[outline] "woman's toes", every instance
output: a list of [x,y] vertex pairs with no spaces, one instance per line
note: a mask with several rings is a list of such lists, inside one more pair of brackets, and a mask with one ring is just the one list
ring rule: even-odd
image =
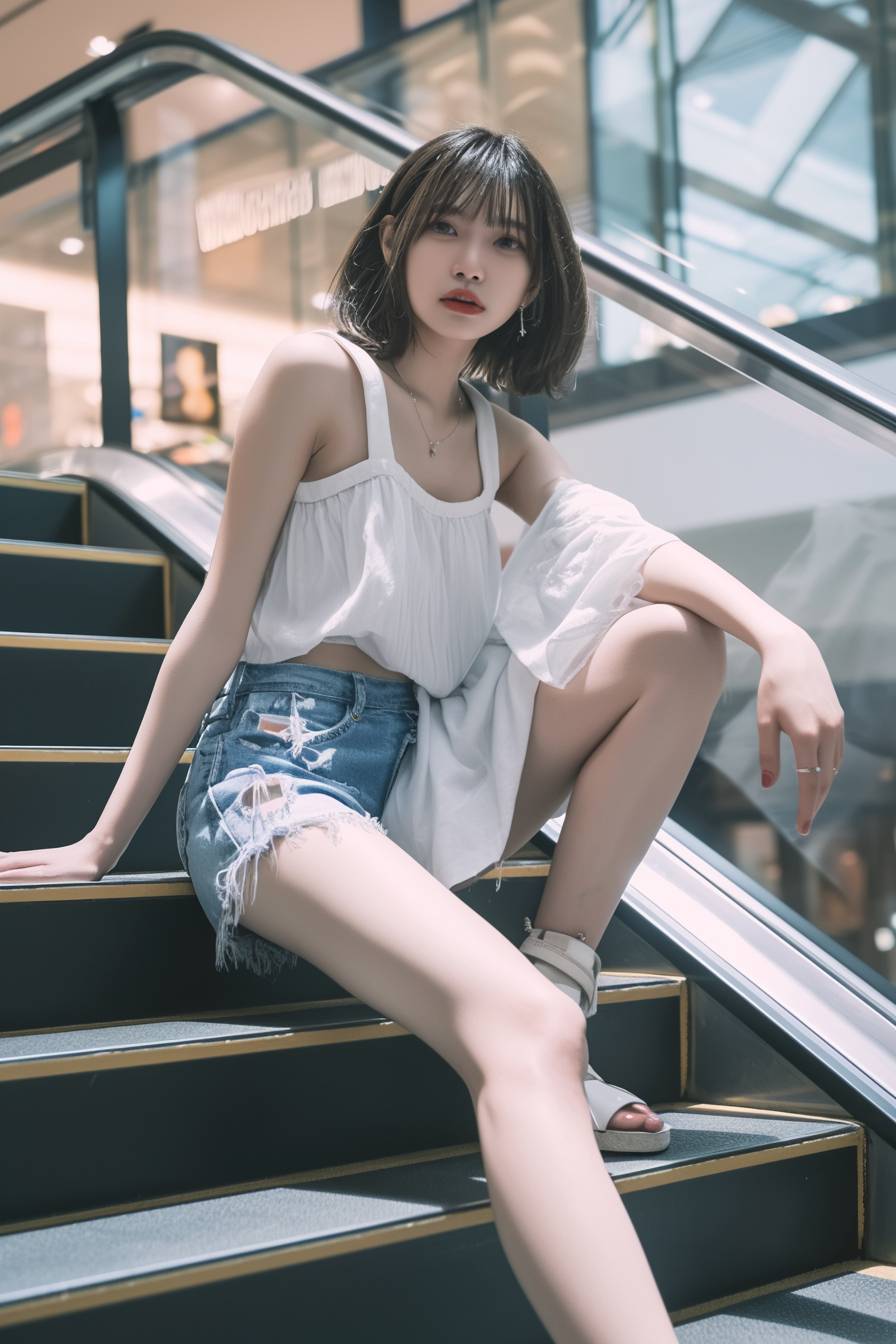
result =
[[624,1129],[641,1129],[655,1131],[662,1128],[663,1121],[644,1104],[638,1103],[620,1109],[611,1118],[609,1127]]

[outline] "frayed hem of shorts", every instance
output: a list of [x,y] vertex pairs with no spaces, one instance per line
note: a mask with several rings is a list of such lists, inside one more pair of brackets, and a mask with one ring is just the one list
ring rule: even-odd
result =
[[[252,930],[238,925],[246,908],[254,899],[257,888],[258,866],[263,854],[270,853],[276,865],[277,852],[272,841],[281,836],[291,849],[302,843],[307,826],[323,827],[335,843],[344,824],[358,826],[388,836],[387,830],[375,816],[346,808],[332,809],[296,819],[289,814],[296,795],[296,780],[290,776],[268,775],[259,768],[257,780],[243,791],[260,786],[262,797],[256,797],[252,815],[252,834],[239,848],[233,860],[215,876],[215,887],[221,909],[215,944],[215,969],[224,972],[229,956],[234,970],[243,967],[259,975],[273,975],[287,968],[295,969],[302,961],[301,956],[272,942]],[[269,801],[268,782],[278,782],[283,793],[280,806],[270,808],[263,817],[256,804]]]

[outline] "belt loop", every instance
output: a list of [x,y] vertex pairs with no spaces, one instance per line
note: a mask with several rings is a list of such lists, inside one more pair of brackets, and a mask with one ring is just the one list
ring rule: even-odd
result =
[[232,713],[236,695],[243,680],[243,676],[246,664],[241,660],[237,664],[224,686],[223,692],[227,697],[224,708],[224,713],[228,718]]
[[351,713],[353,719],[360,719],[363,713],[366,702],[366,679],[363,674],[353,671],[351,672],[354,683],[354,701]]

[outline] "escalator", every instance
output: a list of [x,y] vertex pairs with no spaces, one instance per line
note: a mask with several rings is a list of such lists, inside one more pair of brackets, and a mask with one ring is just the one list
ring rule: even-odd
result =
[[[211,1328],[224,1340],[295,1327],[297,1301],[307,1338],[547,1339],[498,1245],[468,1092],[449,1066],[418,1039],[306,963],[271,980],[213,970],[213,936],[177,858],[173,809],[193,750],[188,749],[115,869],[97,883],[0,884],[0,1068],[5,1126],[0,1161],[0,1326],[11,1338],[107,1339]],[[895,994],[883,976],[741,865],[730,818],[781,840],[786,823],[755,798],[732,765],[733,726],[749,707],[750,668],[729,668],[729,686],[681,797],[629,886],[601,943],[600,1011],[587,1023],[591,1062],[601,1075],[640,1093],[673,1128],[672,1146],[659,1156],[606,1157],[681,1339],[889,1338],[896,1323],[896,1226],[889,1196],[896,1160]],[[112,398],[101,446],[29,446],[0,470],[0,757],[2,850],[68,843],[93,826],[126,756],[166,649],[204,581],[222,503],[220,488],[130,445],[130,424],[116,437]],[[831,471],[853,471],[866,520],[891,488],[896,412],[876,388],[593,239],[580,240],[594,293],[667,331],[669,369],[694,383],[678,400],[715,417],[723,404],[751,449],[725,466],[763,480],[762,450],[801,436]],[[405,134],[310,84],[206,37],[164,32],[145,36],[0,118],[0,156],[18,134],[20,166],[31,137],[46,137],[90,98],[112,98],[120,115],[199,70],[265,101],[270,122],[289,123],[306,153],[333,143],[385,166],[411,147]],[[632,416],[603,404],[599,416],[578,413],[551,433],[574,467],[587,461],[579,434],[601,432],[618,450],[601,461],[600,479],[755,587],[780,575],[824,506],[789,494],[759,533],[749,512],[709,528],[681,525],[644,497],[644,480],[665,492],[681,470],[702,480],[710,465],[683,436],[665,442],[662,473],[649,433],[621,439]],[[513,941],[537,908],[560,828],[557,822],[458,896]],[[858,626],[845,639],[815,632],[846,710]],[[885,693],[896,669],[876,668]],[[114,162],[108,142],[92,161]]]

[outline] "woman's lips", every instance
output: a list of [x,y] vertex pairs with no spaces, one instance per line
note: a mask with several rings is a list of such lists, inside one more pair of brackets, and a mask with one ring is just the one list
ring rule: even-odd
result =
[[468,301],[452,298],[444,299],[439,299],[443,305],[454,311],[468,315],[481,313],[485,309]]

